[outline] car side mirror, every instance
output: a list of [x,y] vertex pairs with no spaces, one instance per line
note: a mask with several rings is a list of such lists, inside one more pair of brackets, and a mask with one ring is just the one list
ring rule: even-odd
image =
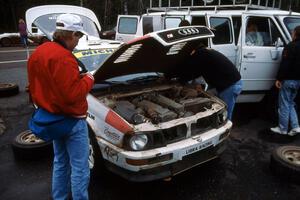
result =
[[278,37],[275,43],[276,49],[280,47],[284,47],[282,46],[284,45],[280,37]]

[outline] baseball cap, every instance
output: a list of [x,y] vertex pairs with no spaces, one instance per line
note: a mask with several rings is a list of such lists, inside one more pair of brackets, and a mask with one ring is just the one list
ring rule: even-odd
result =
[[77,32],[78,31],[82,33],[87,35],[87,34],[83,29],[83,23],[80,17],[80,16],[72,14],[66,13],[68,14],[62,14],[57,17],[56,22],[56,29],[63,30],[72,31]]

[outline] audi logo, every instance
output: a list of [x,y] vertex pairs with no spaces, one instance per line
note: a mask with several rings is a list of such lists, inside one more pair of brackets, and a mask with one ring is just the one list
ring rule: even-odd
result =
[[199,33],[199,30],[195,28],[184,28],[186,29],[182,29],[178,30],[178,34],[185,36],[197,34]]

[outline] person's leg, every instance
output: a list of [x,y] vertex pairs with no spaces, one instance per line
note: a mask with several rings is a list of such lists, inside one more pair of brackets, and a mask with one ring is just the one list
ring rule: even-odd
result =
[[24,36],[24,44],[26,48],[28,45],[28,37],[26,36]]
[[71,171],[72,169],[71,176],[71,182],[72,194],[73,200],[88,200],[88,187],[89,183],[90,171],[88,162],[89,150],[89,145],[88,130],[86,120],[82,119],[77,122],[72,131],[67,141],[67,149],[70,157]]
[[289,117],[291,129],[294,129],[299,128],[299,125],[297,113],[295,107],[296,105],[294,99],[296,98],[300,83],[300,81],[294,80],[290,81],[289,82],[289,87],[291,92],[289,101],[290,107],[290,113]]
[[24,37],[22,36],[20,36],[21,43],[23,46],[24,47],[25,46],[24,41]]
[[54,200],[67,200],[69,194],[71,190],[70,183],[70,175],[71,173],[69,161],[69,157],[67,152],[66,145],[64,139],[60,139],[62,140],[53,140],[54,156],[53,168],[52,187],[52,196]]
[[281,130],[281,131],[286,132],[288,131],[288,128],[291,110],[291,104],[293,101],[293,100],[295,97],[293,93],[294,89],[292,89],[293,85],[292,87],[293,83],[291,81],[287,80],[284,80],[281,88],[279,92],[279,102],[278,100],[279,106],[278,110],[279,116],[279,126]]
[[220,92],[218,95],[227,105],[228,117],[229,120],[232,120],[232,115],[236,100],[238,96],[241,92],[242,88],[242,81],[240,80],[231,86]]

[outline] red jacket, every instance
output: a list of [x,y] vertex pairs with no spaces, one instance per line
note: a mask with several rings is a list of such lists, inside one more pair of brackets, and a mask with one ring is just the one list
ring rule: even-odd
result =
[[88,108],[86,97],[88,93],[91,89],[94,81],[92,76],[84,75],[86,76],[80,76],[77,62],[71,52],[55,42],[47,42],[37,48],[29,58],[27,67],[28,71],[29,90],[33,101],[36,105],[43,108],[52,113],[69,115],[78,117],[85,116]]

